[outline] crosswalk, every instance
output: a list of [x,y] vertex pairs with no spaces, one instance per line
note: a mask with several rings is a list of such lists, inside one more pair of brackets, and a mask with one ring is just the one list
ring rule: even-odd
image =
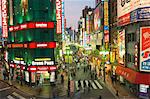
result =
[[11,93],[13,94],[7,96],[7,99],[26,99],[26,98],[15,92]]
[[103,89],[102,85],[100,84],[98,80],[77,80],[79,81],[75,81],[75,90],[79,90],[87,88],[96,89]]

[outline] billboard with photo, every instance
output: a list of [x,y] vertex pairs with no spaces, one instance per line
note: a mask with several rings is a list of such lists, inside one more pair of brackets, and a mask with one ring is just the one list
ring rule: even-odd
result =
[[101,23],[100,10],[100,4],[95,8],[94,13],[94,30],[97,31],[100,29]]
[[125,58],[125,30],[122,30],[118,32],[118,57],[119,55],[118,63],[123,64],[124,64]]
[[150,72],[150,27],[141,27],[140,30],[140,71]]

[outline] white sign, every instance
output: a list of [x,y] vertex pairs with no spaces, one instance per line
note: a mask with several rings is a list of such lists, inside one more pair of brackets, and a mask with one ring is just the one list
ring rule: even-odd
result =
[[29,81],[29,74],[26,70],[25,72],[25,79],[28,83]]
[[147,93],[147,89],[149,88],[149,85],[140,84],[140,92]]
[[14,60],[14,63],[19,64],[26,65],[26,63],[24,61],[20,60],[21,61],[17,60]]
[[37,47],[47,47],[47,44],[37,44]]
[[38,61],[32,61],[32,65],[54,65],[54,61],[42,61],[36,62]]
[[55,82],[55,72],[51,72],[50,81],[51,82]]
[[118,13],[118,18],[128,13],[129,13],[134,10],[138,8],[145,7],[146,7],[150,6],[150,0],[117,0],[117,11],[118,9],[117,13],[118,11],[117,15]]

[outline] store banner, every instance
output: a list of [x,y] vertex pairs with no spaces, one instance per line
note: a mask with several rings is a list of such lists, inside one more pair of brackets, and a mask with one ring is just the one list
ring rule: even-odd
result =
[[150,27],[141,27],[140,30],[140,71],[150,72]]
[[141,19],[150,19],[149,15],[150,16],[149,12],[150,14],[149,6],[150,8],[150,0],[117,0],[117,13],[118,21],[120,22],[119,25],[125,25],[127,24],[130,23],[130,21],[125,22],[126,24],[123,24],[124,22],[121,21],[126,20],[127,17],[126,17],[129,13],[129,17],[131,12],[131,22],[133,22],[134,22]]
[[130,13],[131,21],[131,22],[142,21],[146,20],[150,20],[150,7],[146,7],[142,8],[139,8],[135,10]]

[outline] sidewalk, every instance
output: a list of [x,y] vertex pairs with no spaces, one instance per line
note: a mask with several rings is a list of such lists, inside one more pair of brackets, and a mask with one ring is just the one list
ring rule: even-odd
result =
[[[124,86],[119,84],[118,82],[114,83],[112,83],[110,76],[106,75],[106,81],[105,85],[115,96],[116,94],[117,89],[118,91],[118,99],[137,99],[137,97],[133,95],[131,95],[133,94],[129,92]],[[103,83],[104,83],[104,82],[103,81]]]
[[[8,80],[4,80],[6,81],[2,80],[1,76],[0,75],[0,80],[7,83],[7,84],[11,85],[11,84],[15,87],[21,91],[26,93],[37,98],[38,99],[47,99],[52,98],[52,89],[51,85],[43,85],[42,87],[42,91],[40,95],[38,93],[38,88],[40,87],[32,87],[27,85],[23,83],[23,85],[22,85],[16,81]],[[61,96],[59,97],[64,96],[65,96],[67,92],[67,80],[65,80],[64,84],[60,84],[59,79],[57,83],[56,81],[56,87],[54,87],[58,94],[58,96]],[[65,78],[67,78],[66,76]]]

